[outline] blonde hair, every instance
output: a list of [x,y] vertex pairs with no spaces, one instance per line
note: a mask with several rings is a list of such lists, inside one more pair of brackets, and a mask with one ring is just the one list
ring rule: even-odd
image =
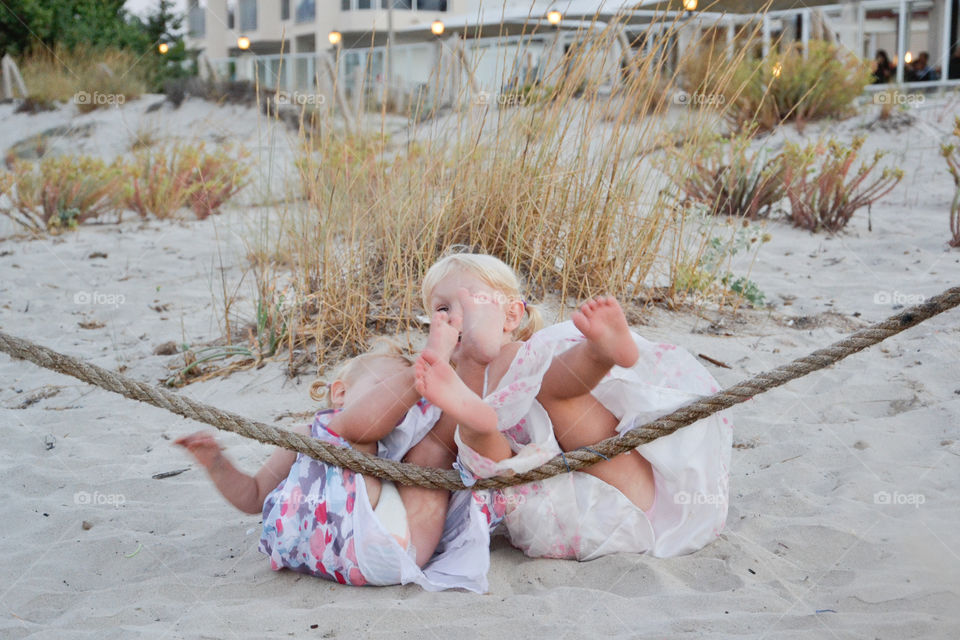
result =
[[[331,381],[339,380],[349,385],[356,381],[362,374],[369,371],[368,367],[373,360],[384,359],[408,366],[413,366],[414,362],[413,358],[405,353],[402,347],[392,339],[381,337],[374,340],[372,347],[366,352],[342,362],[335,371]],[[316,380],[311,385],[309,392],[311,399],[318,401],[326,401],[329,407],[332,403],[330,384],[321,380]]]
[[496,291],[503,294],[511,301],[522,301],[528,319],[514,331],[514,338],[521,341],[526,341],[537,331],[543,327],[543,321],[539,310],[533,305],[526,302],[521,294],[519,277],[508,265],[494,256],[482,254],[456,253],[442,258],[430,268],[424,278],[422,289],[424,310],[430,311],[429,300],[433,290],[441,280],[452,273],[465,271],[475,276]]

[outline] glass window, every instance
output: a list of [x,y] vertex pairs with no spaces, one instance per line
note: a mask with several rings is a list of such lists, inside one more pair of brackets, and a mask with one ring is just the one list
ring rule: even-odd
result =
[[257,0],[240,0],[239,5],[239,29],[242,31],[255,31],[257,28]]
[[281,20],[289,20],[290,16],[290,0],[281,0]]
[[357,7],[357,8],[362,10],[367,9],[371,9],[371,0],[358,0]]
[[351,0],[341,0],[341,10],[343,11],[347,11],[351,10]]
[[[392,0],[394,9],[411,9],[414,0]],[[390,0],[382,0],[381,7],[384,8],[388,8]]]
[[309,22],[315,20],[315,0],[299,0],[296,10],[296,22]]
[[439,11],[443,12],[447,11],[447,0],[417,0],[417,9],[427,11]]

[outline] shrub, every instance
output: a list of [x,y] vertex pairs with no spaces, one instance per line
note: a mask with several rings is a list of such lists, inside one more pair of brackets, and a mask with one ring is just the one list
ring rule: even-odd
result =
[[203,143],[185,149],[185,161],[195,167],[191,176],[197,188],[191,191],[188,197],[188,203],[198,219],[204,219],[214,213],[218,213],[221,206],[238,193],[246,184],[246,178],[249,173],[249,166],[245,163],[250,154],[242,149],[236,149],[231,145],[227,145],[215,151],[206,152]]
[[150,213],[158,218],[168,218],[182,207],[189,206],[200,220],[219,210],[221,206],[243,188],[249,168],[244,162],[248,154],[243,151],[236,153],[230,144],[209,153],[201,142],[197,145],[178,144],[137,151],[133,162],[127,169],[127,183],[124,194],[124,204],[144,218]]
[[20,161],[14,162],[12,172],[15,187],[10,197],[11,203],[0,211],[22,226],[36,232],[74,227],[78,224],[114,212],[120,215],[122,168],[118,163],[108,165],[99,159],[83,156],[46,157],[37,165]]
[[850,174],[865,139],[858,135],[849,147],[832,139],[826,142],[820,141],[802,148],[787,142],[783,155],[785,190],[790,203],[790,217],[794,225],[811,231],[824,230],[834,233],[844,228],[856,210],[875,202],[891,191],[904,176],[901,169],[885,168],[879,176],[868,182],[868,178],[883,156],[884,152],[877,152],[871,161],[862,161],[855,173]]
[[782,160],[777,154],[770,157],[764,149],[750,153],[749,147],[753,137],[748,133],[732,136],[727,143],[721,138],[716,138],[705,143],[689,145],[679,153],[674,153],[662,166],[683,194],[682,204],[693,204],[705,208],[709,213],[754,219],[767,216],[784,197]]
[[691,94],[696,92],[723,97],[719,102],[725,105],[724,115],[734,128],[741,129],[756,123],[761,131],[772,129],[785,121],[795,121],[799,127],[809,121],[830,117],[841,118],[852,114],[852,101],[860,95],[872,79],[870,64],[835,44],[811,39],[806,56],[798,45],[791,46],[783,53],[772,52],[764,59],[743,55],[731,62],[713,48],[704,51],[698,56],[691,57],[683,69],[685,87]]
[[[955,193],[952,201],[950,213],[950,225],[951,237],[948,243],[951,247],[960,247],[960,152],[955,142],[952,144],[942,144],[941,152],[947,164],[955,186]],[[960,139],[960,117],[956,117],[955,123],[954,136]]]
[[147,89],[143,70],[138,64],[138,57],[129,51],[106,49],[100,50],[79,46],[71,50],[58,45],[53,51],[39,48],[26,55],[20,63],[21,71],[32,102],[36,108],[50,107],[58,102],[75,102],[78,110],[83,113],[99,108],[121,104],[130,99],[139,97]]

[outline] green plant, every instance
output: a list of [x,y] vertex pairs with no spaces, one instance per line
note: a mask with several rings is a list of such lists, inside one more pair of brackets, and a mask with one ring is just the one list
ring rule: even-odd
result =
[[771,239],[760,224],[750,224],[747,220],[735,221],[730,218],[718,219],[701,209],[686,209],[680,214],[688,220],[685,226],[692,227],[689,234],[694,248],[686,252],[685,258],[677,263],[673,278],[673,285],[678,296],[682,299],[698,302],[709,301],[721,306],[732,297],[736,300],[745,300],[754,307],[764,307],[764,295],[757,285],[746,276],[736,276],[729,269],[733,257],[744,252],[752,253],[752,260],[756,260],[760,246]]
[[188,204],[198,218],[202,220],[214,213],[218,213],[221,206],[231,199],[246,186],[246,179],[250,169],[246,161],[249,155],[245,150],[228,144],[214,151],[207,152],[202,144],[185,149],[186,162],[195,168],[191,176],[197,188],[188,195]]
[[230,145],[208,152],[203,144],[178,144],[146,149],[137,152],[133,161],[128,167],[124,200],[127,207],[135,211],[142,217],[152,214],[158,218],[167,218],[184,206],[189,206],[200,220],[215,212],[244,186],[249,167],[245,161],[248,155],[245,151],[237,151]]
[[689,63],[683,66],[684,87],[692,94],[704,94],[721,97],[726,118],[736,130],[755,125],[762,131],[773,129],[784,121],[795,121],[800,128],[807,122],[828,117],[841,118],[852,114],[852,101],[861,94],[872,78],[870,63],[855,56],[838,45],[818,40],[810,40],[806,52],[798,44],[790,45],[782,52],[772,51],[765,59],[744,55],[730,62],[716,46],[701,51],[699,55],[688,58]]
[[10,205],[0,208],[0,212],[27,229],[37,232],[73,227],[88,220],[110,213],[120,214],[122,167],[119,163],[107,164],[100,159],[83,156],[59,156],[45,158],[35,165],[27,162],[17,161],[13,163],[12,175],[15,186],[10,198]]
[[112,49],[95,49],[81,45],[71,49],[58,45],[52,49],[37,48],[23,58],[20,65],[31,99],[39,106],[72,101],[80,112],[85,113],[96,109],[121,105],[127,100],[138,97],[146,91],[147,85],[144,69],[138,65],[138,56],[131,51]]
[[694,143],[671,155],[662,165],[683,195],[683,203],[693,203],[706,209],[709,213],[754,219],[767,216],[784,197],[782,161],[778,155],[769,156],[764,148],[750,153],[749,148],[753,137],[750,131],[733,136],[726,144],[720,137],[703,143]]
[[897,168],[884,168],[879,176],[868,182],[870,175],[885,154],[878,151],[871,160],[861,162],[855,173],[851,171],[865,139],[858,135],[849,146],[832,139],[815,143],[802,148],[792,143],[787,143],[783,154],[785,190],[790,204],[790,218],[794,225],[814,232],[820,230],[836,232],[844,228],[856,210],[874,203],[892,190],[903,178],[903,171]]
[[747,301],[753,308],[760,308],[766,305],[765,298],[765,294],[760,290],[758,285],[753,281],[743,276],[739,277],[735,277],[733,273],[727,273],[721,280],[722,284],[728,287],[730,291],[736,294]]
[[[960,247],[960,153],[956,143],[945,144],[941,145],[941,153],[948,166],[948,170],[954,180],[955,191],[950,210],[950,225],[951,237],[948,243],[951,247]],[[960,138],[960,116],[955,119],[954,137]]]

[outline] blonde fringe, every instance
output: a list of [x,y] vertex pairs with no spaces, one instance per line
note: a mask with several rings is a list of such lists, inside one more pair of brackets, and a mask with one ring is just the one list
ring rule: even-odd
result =
[[330,384],[320,379],[313,382],[308,390],[310,398],[318,402],[325,402],[328,407],[332,405],[330,387],[333,381],[340,380],[347,384],[354,380],[358,374],[359,366],[365,362],[381,358],[394,360],[408,366],[413,366],[414,360],[396,340],[386,337],[377,337],[372,341],[370,349],[366,352],[342,362],[337,368]]

